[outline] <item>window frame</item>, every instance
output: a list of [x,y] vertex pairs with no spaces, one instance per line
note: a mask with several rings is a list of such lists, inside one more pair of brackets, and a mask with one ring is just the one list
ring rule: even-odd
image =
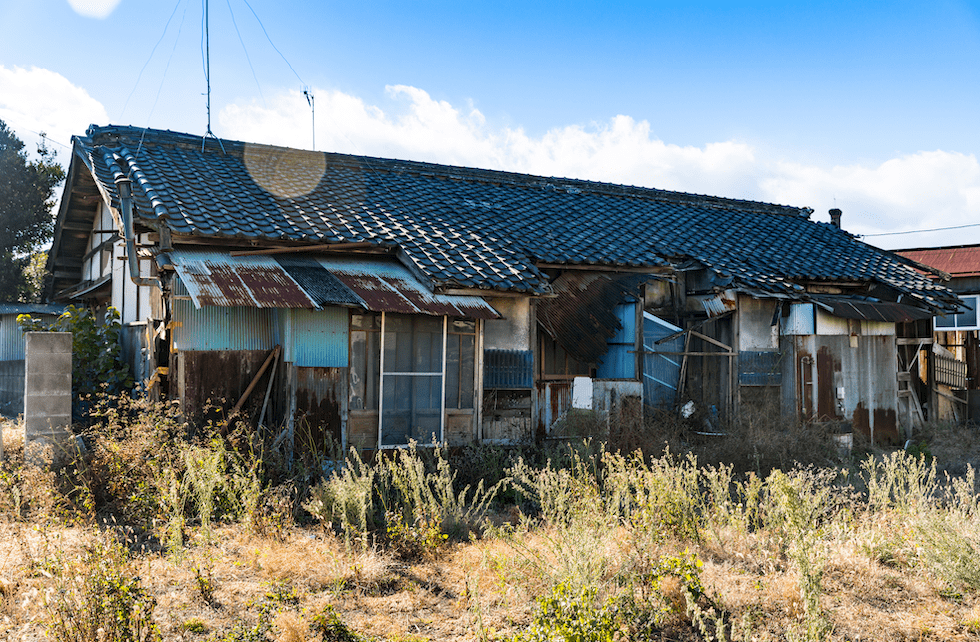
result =
[[939,325],[939,321],[944,317],[935,316],[933,319],[933,325],[934,331],[941,332],[969,331],[980,330],[980,298],[980,294],[957,294],[958,298],[965,303],[967,299],[972,300],[972,306],[974,321],[973,325],[960,325],[959,320],[964,314],[959,312],[951,317],[947,316],[944,320],[952,320],[952,325]]

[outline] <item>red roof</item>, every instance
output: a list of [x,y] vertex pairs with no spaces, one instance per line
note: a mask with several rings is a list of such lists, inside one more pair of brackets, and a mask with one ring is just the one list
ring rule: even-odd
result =
[[897,254],[947,273],[954,277],[980,276],[980,245],[970,245],[968,246],[956,246],[899,250],[895,251]]

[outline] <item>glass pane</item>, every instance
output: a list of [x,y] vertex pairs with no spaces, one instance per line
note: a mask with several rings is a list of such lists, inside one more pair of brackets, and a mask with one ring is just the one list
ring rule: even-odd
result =
[[453,319],[450,323],[449,331],[454,333],[471,334],[475,333],[476,329],[476,324],[474,320],[458,319]]
[[426,444],[440,439],[441,413],[440,393],[442,384],[441,376],[385,375],[384,406],[382,421],[382,445],[406,445],[410,439]]
[[351,327],[357,329],[361,329],[370,330],[368,329],[380,330],[380,315],[374,314],[351,314]]
[[378,405],[377,389],[379,382],[379,334],[374,332],[351,331],[351,347],[349,377],[350,381],[350,396],[349,401],[351,410],[366,410],[377,409]]
[[366,346],[365,387],[365,409],[377,410],[379,401],[378,388],[380,384],[380,334],[376,332],[368,332]]
[[365,408],[366,348],[366,331],[351,331],[351,345],[349,374],[350,382],[350,397],[349,402],[351,410],[361,410]]
[[935,328],[951,328],[955,327],[956,319],[956,315],[950,314],[944,317],[940,316],[935,316]]
[[474,407],[475,346],[475,336],[460,336],[460,343],[459,390],[459,408],[466,409],[470,409]]
[[460,390],[459,386],[460,372],[460,339],[464,338],[457,335],[450,335],[447,340],[446,386],[446,408],[459,408]]
[[967,311],[957,315],[956,320],[957,327],[964,327],[971,328],[977,326],[977,313],[976,308],[977,298],[972,296],[970,297],[961,298],[962,303],[969,309]]

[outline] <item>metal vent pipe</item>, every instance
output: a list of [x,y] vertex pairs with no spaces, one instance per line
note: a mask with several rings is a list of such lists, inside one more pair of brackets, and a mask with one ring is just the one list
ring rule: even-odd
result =
[[120,207],[130,275],[131,280],[138,286],[144,286],[159,285],[159,279],[141,276],[135,240],[131,183],[130,179],[124,176],[115,180],[120,199]]

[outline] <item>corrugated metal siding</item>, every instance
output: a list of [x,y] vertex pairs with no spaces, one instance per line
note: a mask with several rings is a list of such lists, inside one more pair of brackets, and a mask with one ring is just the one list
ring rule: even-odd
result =
[[684,348],[684,336],[680,335],[671,340],[658,345],[656,341],[681,330],[677,327],[644,311],[644,331],[643,336],[644,356],[643,390],[644,404],[648,406],[662,406],[674,403],[680,375],[681,357],[677,355],[656,354],[661,351],[672,352],[681,352]]
[[25,341],[23,332],[16,322],[16,315],[2,315],[0,318],[0,361],[16,361],[25,359]]
[[789,316],[782,320],[782,335],[811,335],[816,334],[815,324],[814,307],[813,303],[791,303],[789,306]]
[[636,334],[636,302],[617,305],[613,310],[621,326],[608,342],[608,350],[597,363],[597,379],[634,379],[636,375],[635,342]]
[[519,389],[533,387],[533,353],[529,350],[484,350],[484,389]]
[[780,386],[782,381],[781,360],[781,353],[777,351],[740,351],[739,356],[739,381],[740,385],[757,386]]
[[320,311],[314,311],[295,309],[287,312],[291,329],[285,348],[285,360],[301,367],[348,367],[349,332],[348,311],[344,308],[328,308]]
[[346,414],[345,402],[346,398],[346,370],[333,368],[317,368],[297,367],[295,371],[297,395],[296,406],[297,436],[297,447],[302,450],[307,449],[322,453],[329,437],[336,445],[343,446],[343,419]]
[[263,350],[272,348],[276,344],[272,311],[241,307],[223,307],[207,306],[196,309],[191,301],[177,299],[173,304],[173,320],[181,324],[174,329],[174,348],[183,351],[251,350]]

